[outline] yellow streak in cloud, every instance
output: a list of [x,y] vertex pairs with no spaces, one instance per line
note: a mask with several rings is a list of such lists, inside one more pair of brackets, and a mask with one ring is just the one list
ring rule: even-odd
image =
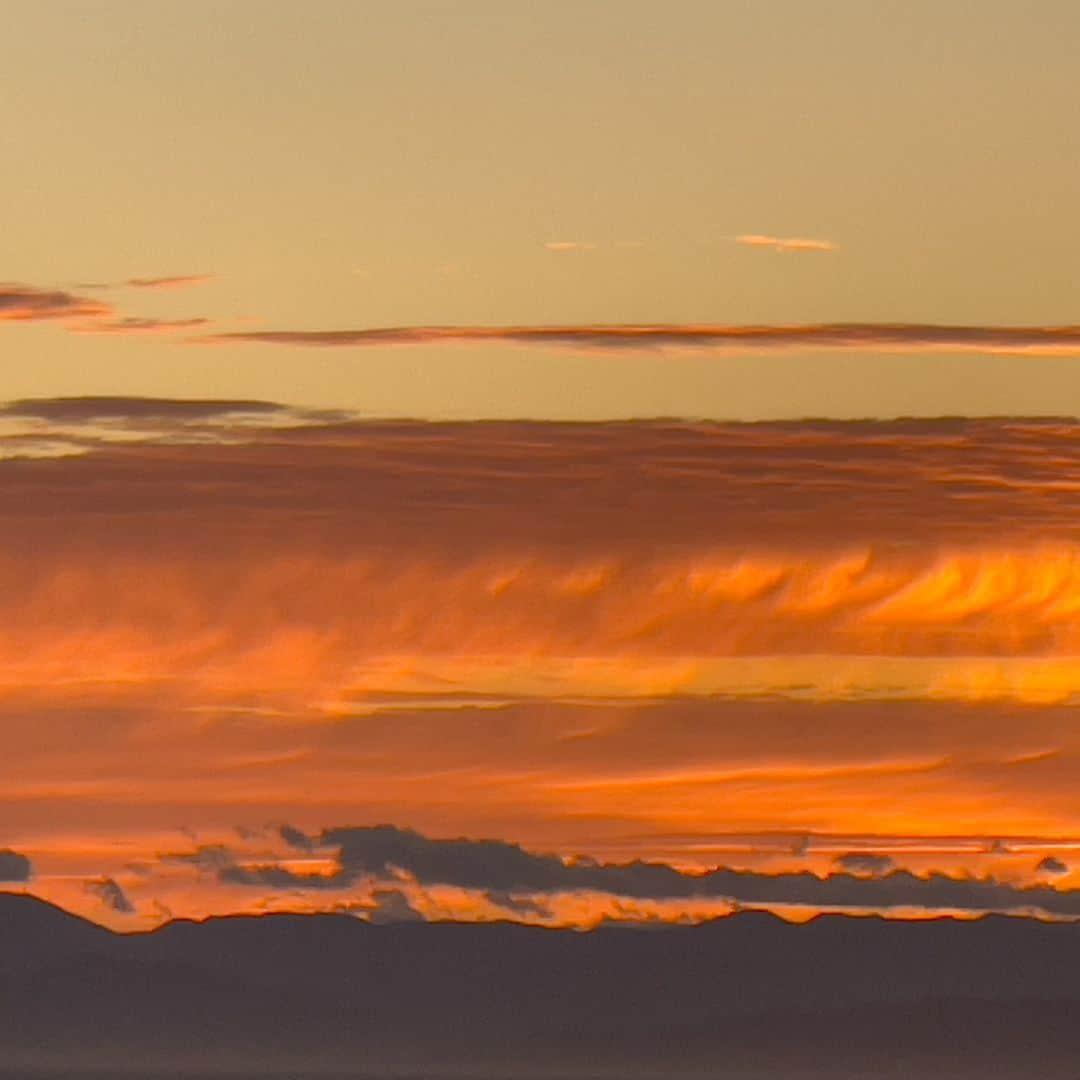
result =
[[735,237],[736,243],[747,246],[768,247],[778,252],[799,251],[836,251],[837,245],[830,241],[798,237],[781,237],[765,234],[743,234]]

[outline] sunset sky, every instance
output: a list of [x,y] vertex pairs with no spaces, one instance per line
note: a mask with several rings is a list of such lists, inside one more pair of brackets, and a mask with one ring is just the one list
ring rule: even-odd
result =
[[350,910],[366,918],[495,919],[590,927],[603,918],[697,920],[757,906],[800,920],[820,910],[1080,917],[1080,322],[1080,184],[1075,3],[937,0],[453,2],[43,0],[6,11],[0,45],[0,356],[0,759],[0,889],[33,893],[120,930],[225,912]]

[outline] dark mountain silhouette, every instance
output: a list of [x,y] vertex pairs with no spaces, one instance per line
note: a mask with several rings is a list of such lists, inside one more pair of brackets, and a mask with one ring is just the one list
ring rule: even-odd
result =
[[118,935],[27,896],[0,895],[0,1053],[10,1067],[225,1068],[252,1070],[335,1068],[376,1074],[383,1067],[491,1069],[504,1076],[520,1071],[704,1072],[710,1075],[882,1075],[902,1066],[937,1076],[1078,1076],[1080,1056],[1080,926],[1002,917],[911,922],[829,915],[795,926],[767,914],[745,913],[694,927],[672,926],[651,932],[610,925],[585,933],[500,924],[406,923],[375,926],[346,915],[274,915],[173,922],[149,933]]

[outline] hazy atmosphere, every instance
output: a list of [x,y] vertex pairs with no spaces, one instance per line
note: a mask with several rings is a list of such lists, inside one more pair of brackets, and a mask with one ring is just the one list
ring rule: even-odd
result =
[[[858,1008],[922,1030],[896,1002],[935,999],[959,1031],[995,1027],[998,1008],[1050,1049],[1080,1004],[1071,976],[949,982],[969,956],[1073,956],[1080,908],[1080,565],[1080,134],[1076,122],[1080,5],[1062,0],[471,2],[0,0],[0,356],[0,758],[0,893],[25,894],[93,923],[88,929],[22,897],[0,896],[0,943],[71,935],[71,999],[54,957],[27,951],[35,982],[0,984],[0,1005],[20,1018],[32,986],[78,1013],[85,957],[108,955],[117,1016],[137,1006],[139,979],[163,991],[178,1047],[202,1029],[183,1027],[187,919],[289,912],[370,925],[483,923],[492,936],[469,945],[448,925],[401,946],[428,988],[386,988],[379,1023],[455,1026],[434,1003],[459,997],[433,956],[506,957],[506,1058],[459,1055],[468,1067],[549,1051],[577,1069],[638,1029],[609,973],[651,964],[678,988],[648,1054],[751,1036],[696,1012],[691,947],[648,959],[646,939],[603,936],[613,928],[711,934],[701,956],[746,955],[730,992],[780,1023],[811,1000],[787,996],[783,956],[878,957],[891,976],[821,983],[843,1038]],[[347,1066],[344,967],[295,977],[297,1028]],[[214,979],[243,979],[249,1005],[278,983],[258,965],[340,925],[288,923],[264,953],[242,929],[226,975],[201,936]],[[520,1003],[547,978],[592,986],[608,1013]],[[909,973],[893,920],[942,923],[909,948],[941,977]],[[26,1062],[57,1067],[47,1017],[9,1023],[43,1035]],[[565,931],[557,963],[508,923]],[[519,1006],[562,1034],[521,1034],[510,1016]],[[104,1035],[93,1052],[72,1041],[82,1064],[116,1060]],[[250,1012],[258,1033],[289,997]],[[133,1026],[152,1041],[166,1021],[149,1013]]]

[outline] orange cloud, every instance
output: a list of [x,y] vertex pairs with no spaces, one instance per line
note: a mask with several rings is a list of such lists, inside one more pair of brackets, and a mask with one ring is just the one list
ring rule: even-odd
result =
[[[1054,424],[788,425],[311,425],[280,430],[247,425],[240,446],[188,445],[178,421],[175,446],[162,434],[29,472],[11,471],[6,561],[0,559],[11,632],[0,632],[0,680],[10,685],[93,678],[187,679],[231,694],[256,662],[268,670],[266,690],[295,688],[354,709],[383,695],[608,698],[701,694],[1069,700],[1080,691],[1074,656],[1079,652],[1080,546],[1066,457],[1072,452],[1069,429]],[[238,419],[225,408],[217,431],[230,443],[239,437]],[[60,504],[78,539],[56,533],[52,515]],[[215,417],[204,409],[200,440],[213,439]]]
[[[0,321],[22,322],[66,320],[65,329],[78,333],[127,334],[169,333],[209,326],[209,320],[204,318],[166,319],[135,317],[118,317],[114,307],[104,302],[72,294],[62,290],[51,290],[25,285],[0,283]],[[196,283],[209,279],[203,276],[169,278],[133,279],[123,284],[137,287],[161,289]],[[105,289],[113,286],[104,284],[80,286],[89,289]]]
[[[510,837],[541,851],[700,866],[722,856],[729,869],[827,875],[844,852],[880,851],[900,869],[1035,884],[1037,860],[1052,856],[1067,866],[1080,829],[1074,699],[1080,692],[1080,530],[1076,424],[1011,420],[779,424],[368,423],[298,413],[257,402],[169,402],[104,398],[15,403],[0,411],[0,452],[27,433],[77,442],[78,457],[0,461],[0,591],[0,732],[17,769],[0,792],[5,845],[33,860],[35,888],[100,911],[108,901],[86,883],[112,880],[137,910],[104,918],[156,919],[154,903],[185,914],[234,903],[287,905],[289,897],[217,880],[203,867],[154,865],[155,853],[191,848],[161,836],[181,823],[199,830],[200,843],[236,843],[221,830],[288,821],[310,833],[338,821],[395,821],[433,834]],[[261,836],[246,847],[243,865],[273,864],[285,854]]]
[[835,251],[837,246],[832,241],[794,237],[781,237],[764,234],[745,234],[735,237],[736,243],[747,246],[768,247],[778,252],[801,251]]

